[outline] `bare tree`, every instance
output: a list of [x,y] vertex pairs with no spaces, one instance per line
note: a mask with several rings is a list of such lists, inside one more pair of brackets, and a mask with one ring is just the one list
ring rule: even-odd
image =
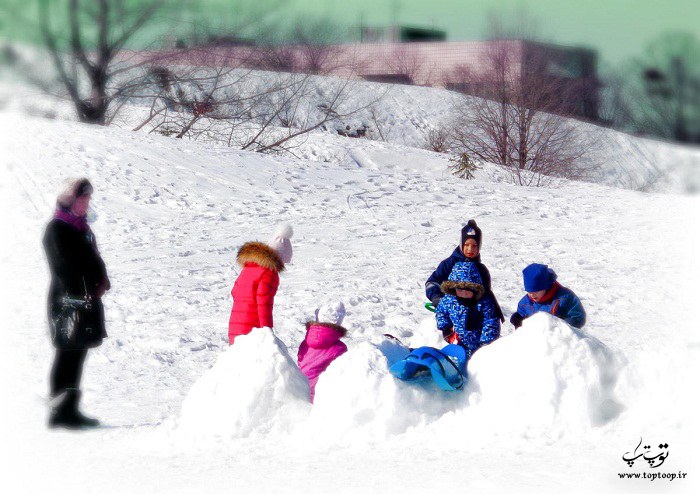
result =
[[[39,17],[42,34],[59,77],[75,107],[80,120],[87,123],[106,124],[108,111],[115,97],[109,85],[117,69],[117,57],[129,39],[143,27],[163,4],[165,0],[155,0],[145,5],[140,4],[137,9],[133,8],[133,3],[122,0],[97,0],[85,1],[75,0],[59,1],[39,0]],[[68,47],[60,45],[65,26],[55,26],[52,21],[59,6],[67,10],[68,27],[67,25]]]
[[649,45],[646,54],[633,60],[629,71],[633,74],[633,79],[627,78],[626,98],[634,128],[637,132],[676,140],[682,142],[700,142],[700,43],[691,33],[672,32],[664,35],[655,40]]
[[537,48],[531,49],[520,41],[497,39],[491,42],[480,67],[475,71],[462,70],[460,85],[464,91],[479,97],[466,100],[459,110],[453,125],[453,144],[458,153],[465,153],[469,158],[499,164],[510,172],[513,182],[519,185],[544,185],[552,177],[582,179],[590,172],[593,165],[587,157],[592,145],[578,126],[569,118],[574,114],[573,95],[582,88],[568,80],[552,76],[546,71],[547,60]]
[[317,19],[298,19],[289,36],[288,43],[294,46],[298,54],[298,70],[311,74],[328,75],[342,67],[346,67],[350,62],[344,55],[340,45],[341,39],[339,34],[343,30],[328,18],[321,18]]
[[410,43],[397,44],[387,57],[386,64],[391,70],[393,75],[397,75],[403,77],[406,83],[414,84],[419,78],[422,73],[426,68],[427,63],[425,57],[420,54]]
[[[222,143],[226,145],[259,152],[290,151],[300,144],[300,138],[317,129],[333,130],[343,119],[361,112],[376,101],[360,105],[352,104],[349,97],[358,81],[347,78],[324,78],[305,73],[260,71],[250,68],[250,59],[259,60],[258,55],[251,55],[250,47],[246,57],[212,60],[212,53],[207,53],[206,65],[196,63],[193,54],[177,59],[177,64],[164,65],[162,57],[150,71],[150,90],[145,92],[140,84],[140,95],[132,94],[131,99],[147,104],[150,110],[143,120],[135,125],[133,129],[164,133],[176,137]],[[187,57],[191,64],[183,63]]]

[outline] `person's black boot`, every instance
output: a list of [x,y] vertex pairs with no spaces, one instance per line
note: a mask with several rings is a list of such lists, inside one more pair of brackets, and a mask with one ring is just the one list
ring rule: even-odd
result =
[[97,427],[100,423],[97,419],[91,418],[84,415],[78,410],[81,393],[78,389],[70,388],[54,399],[59,402],[52,409],[51,415],[49,419],[49,427],[53,428],[60,427],[74,429]]
[[63,392],[53,397],[51,401],[51,410],[48,424],[49,428],[65,428],[74,429],[79,427],[75,422],[73,415],[69,410],[70,403],[68,391],[64,390]]
[[69,389],[69,395],[72,395],[71,412],[75,423],[79,424],[79,427],[89,428],[92,427],[96,427],[100,425],[100,421],[94,418],[85,416],[79,409],[79,404],[81,396],[81,391],[77,389]]

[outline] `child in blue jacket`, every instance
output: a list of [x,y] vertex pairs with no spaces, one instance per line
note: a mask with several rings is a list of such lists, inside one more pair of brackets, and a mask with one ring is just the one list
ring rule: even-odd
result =
[[443,334],[443,338],[449,343],[457,343],[465,347],[469,358],[479,348],[497,339],[500,335],[500,323],[493,296],[486,291],[477,265],[473,262],[458,262],[454,266],[447,280],[440,285],[444,295],[436,307],[436,315],[437,327]]
[[510,321],[516,329],[520,327],[524,319],[540,311],[547,312],[565,321],[570,325],[577,328],[582,328],[586,320],[586,313],[580,300],[573,291],[559,284],[555,272],[546,265],[533,263],[527,266],[523,271],[524,286],[527,293],[520,301],[516,312],[511,316]]
[[489,271],[480,259],[480,252],[482,241],[482,231],[471,218],[461,231],[461,242],[449,257],[442,261],[428,279],[425,284],[426,297],[432,302],[433,306],[437,307],[444,294],[441,290],[441,284],[447,280],[456,263],[461,262],[473,263],[477,270],[485,293],[491,296],[498,317],[501,321],[505,320],[501,309],[491,288],[491,277]]

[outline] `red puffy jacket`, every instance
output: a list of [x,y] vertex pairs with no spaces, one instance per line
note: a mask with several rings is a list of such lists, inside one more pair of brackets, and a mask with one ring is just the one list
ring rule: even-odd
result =
[[284,270],[284,264],[277,253],[268,245],[258,242],[248,242],[239,249],[237,256],[237,261],[243,268],[232,289],[233,304],[229,324],[229,341],[232,345],[236,336],[250,333],[253,328],[260,327],[273,327],[273,301],[279,285],[279,273]]

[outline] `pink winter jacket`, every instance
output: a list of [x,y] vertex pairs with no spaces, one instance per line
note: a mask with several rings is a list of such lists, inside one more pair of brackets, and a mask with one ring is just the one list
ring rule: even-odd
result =
[[298,363],[299,367],[309,381],[311,402],[314,402],[315,387],[320,375],[330,364],[334,360],[347,351],[347,346],[339,339],[346,334],[346,330],[341,326],[329,323],[317,322],[308,322],[307,327],[307,334],[298,351]]

